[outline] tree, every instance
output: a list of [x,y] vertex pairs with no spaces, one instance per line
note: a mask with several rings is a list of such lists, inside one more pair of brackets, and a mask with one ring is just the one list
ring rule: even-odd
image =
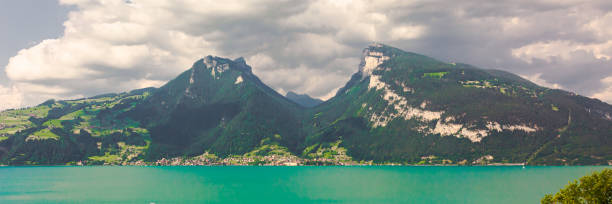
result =
[[575,180],[566,186],[554,195],[548,194],[542,198],[541,203],[544,204],[569,203],[592,203],[596,204],[603,203],[612,203],[612,169],[605,169],[601,172],[594,172],[593,174],[582,177],[579,182]]

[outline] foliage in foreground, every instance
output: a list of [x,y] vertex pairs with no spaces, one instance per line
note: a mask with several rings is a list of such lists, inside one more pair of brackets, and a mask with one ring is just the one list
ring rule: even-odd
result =
[[596,172],[591,175],[588,175],[580,178],[580,182],[576,181],[571,182],[563,189],[553,195],[551,194],[546,195],[541,201],[542,204],[565,203],[612,203],[612,169],[605,169],[601,172]]

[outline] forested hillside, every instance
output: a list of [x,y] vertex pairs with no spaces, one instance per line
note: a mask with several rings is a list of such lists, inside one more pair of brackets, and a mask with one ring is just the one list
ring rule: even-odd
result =
[[0,164],[15,165],[60,164],[233,164],[275,164],[312,164],[316,165],[372,163],[423,164],[456,164],[463,165],[486,164],[577,165],[606,164],[612,163],[612,105],[564,91],[541,87],[508,72],[482,69],[467,64],[442,62],[432,58],[380,44],[374,44],[363,50],[362,64],[351,79],[333,98],[318,105],[300,105],[279,94],[259,80],[241,57],[234,60],[209,56],[195,62],[192,67],[160,88],[149,88],[118,94],[109,94],[83,99],[59,101],[50,100],[35,107],[0,112]]

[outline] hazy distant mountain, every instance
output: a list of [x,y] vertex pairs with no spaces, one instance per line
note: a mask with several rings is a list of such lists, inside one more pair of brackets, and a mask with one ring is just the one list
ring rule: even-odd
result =
[[607,164],[612,162],[612,106],[595,99],[591,99],[568,92],[541,87],[508,72],[482,69],[464,64],[446,63],[421,55],[404,51],[381,44],[374,44],[364,49],[360,69],[334,97],[322,103],[305,95],[290,93],[285,98],[260,81],[241,57],[235,60],[209,56],[194,63],[193,67],[160,88],[143,89],[121,94],[109,94],[77,100],[55,101],[51,100],[34,107],[0,112],[0,164],[63,164],[83,161],[89,164],[117,164],[139,161],[156,161],[163,158],[190,157],[201,155],[235,158],[257,164],[259,158],[275,158],[279,155],[305,158],[321,161],[337,159],[412,164],[451,164],[520,163],[557,165],[572,164]]
[[323,101],[319,99],[313,98],[306,94],[298,94],[290,91],[290,92],[287,93],[285,97],[294,102],[305,107],[313,107],[322,103],[323,103]]

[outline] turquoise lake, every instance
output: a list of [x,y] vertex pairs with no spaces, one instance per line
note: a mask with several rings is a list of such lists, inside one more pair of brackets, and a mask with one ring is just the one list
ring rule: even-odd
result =
[[434,167],[369,166],[365,167],[218,167],[214,166],[202,167],[140,167],[98,166],[96,167],[0,167],[0,203],[252,203],[539,203],[540,198],[547,193],[556,192],[570,181],[595,171],[599,171],[607,167]]

